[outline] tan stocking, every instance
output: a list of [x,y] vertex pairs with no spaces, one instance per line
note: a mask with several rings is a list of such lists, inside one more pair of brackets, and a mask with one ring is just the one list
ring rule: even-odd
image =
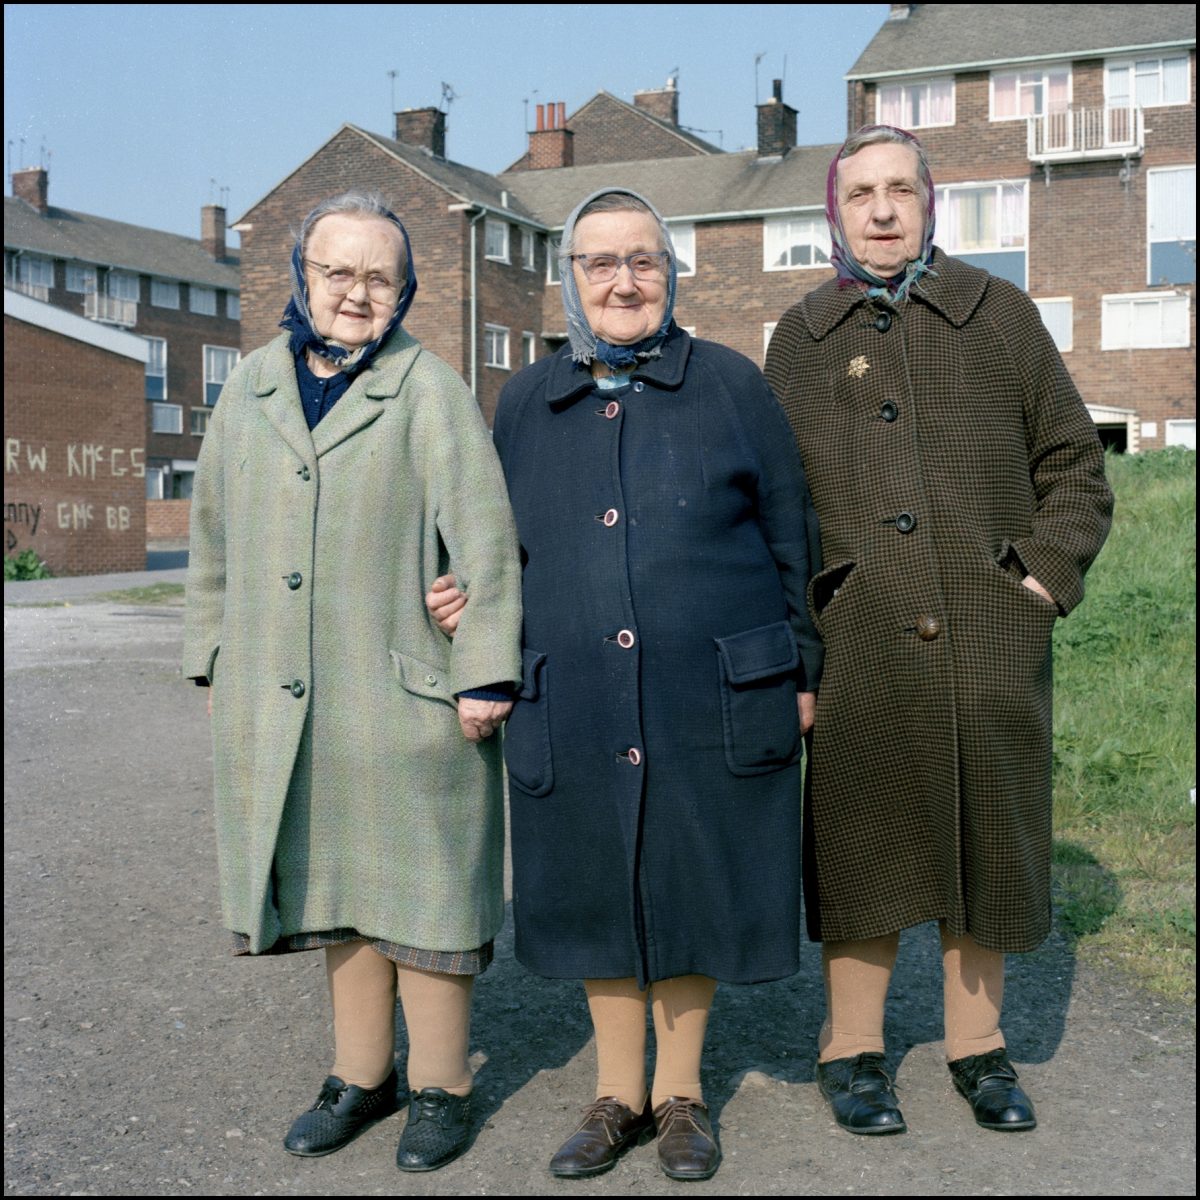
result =
[[409,1049],[407,1072],[409,1086],[413,1091],[435,1086],[455,1095],[468,1095],[472,1088],[472,1074],[468,1060],[470,1009],[474,979],[472,975],[453,975],[397,966],[398,986],[408,1033]]
[[827,1016],[819,1036],[819,1061],[827,1062],[869,1052],[884,1052],[883,1032],[884,1010],[888,988],[898,949],[899,933],[864,940],[822,943],[822,958],[827,1004]]
[[595,1098],[614,1096],[636,1112],[640,1111],[646,1099],[646,1072],[645,1068],[647,992],[639,989],[634,978],[585,980],[584,985],[595,1033],[598,1071]]
[[652,1105],[656,1106],[671,1095],[703,1100],[700,1076],[700,1068],[707,1022],[716,987],[715,979],[700,975],[688,975],[655,982],[651,989],[651,1003],[656,1039],[656,1063],[652,1093]]
[[957,936],[949,933],[943,921],[940,925],[944,975],[945,1051],[948,1062],[1003,1047],[1005,1043],[999,1024],[1004,988],[1004,955],[981,947],[970,935]]
[[362,940],[326,947],[326,967],[333,1008],[335,1044],[335,1061],[331,1072],[347,1083],[366,1088],[375,1088],[385,1080],[393,1068],[394,1049],[396,983],[394,964]]

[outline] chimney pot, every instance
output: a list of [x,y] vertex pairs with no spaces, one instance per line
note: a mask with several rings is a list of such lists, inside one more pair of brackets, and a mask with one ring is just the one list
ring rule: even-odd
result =
[[536,129],[539,133],[545,129],[545,107],[543,103],[536,106]]
[[777,101],[782,102],[782,80],[776,78],[773,82],[773,98]]
[[558,127],[561,129],[566,129],[565,102],[560,101],[557,106],[558,112]]

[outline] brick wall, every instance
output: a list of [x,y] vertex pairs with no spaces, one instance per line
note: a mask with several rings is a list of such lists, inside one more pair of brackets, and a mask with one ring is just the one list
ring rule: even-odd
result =
[[189,534],[191,500],[186,499],[171,499],[157,500],[151,499],[146,501],[146,541],[161,540],[186,540]]
[[144,368],[141,363],[6,316],[4,321],[5,441],[4,513],[6,554],[33,548],[57,576],[144,570],[146,533]]

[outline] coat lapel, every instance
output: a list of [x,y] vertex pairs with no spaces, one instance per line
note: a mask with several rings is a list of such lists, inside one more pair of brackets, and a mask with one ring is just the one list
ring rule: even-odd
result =
[[262,413],[283,439],[310,468],[316,466],[313,440],[304,417],[296,379],[294,363],[288,349],[287,336],[281,336],[270,345],[260,367],[258,378],[254,386],[255,394],[262,399]]

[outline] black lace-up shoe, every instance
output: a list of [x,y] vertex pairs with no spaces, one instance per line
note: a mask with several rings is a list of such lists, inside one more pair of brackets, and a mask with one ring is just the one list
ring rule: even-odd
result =
[[817,1064],[817,1075],[821,1092],[829,1102],[836,1121],[844,1129],[855,1134],[874,1135],[902,1133],[907,1129],[893,1089],[893,1081],[884,1068],[884,1056],[880,1053],[864,1053],[856,1056]]
[[397,1165],[402,1171],[418,1172],[435,1170],[455,1159],[467,1148],[470,1130],[470,1095],[461,1096],[449,1093],[439,1088],[426,1088],[410,1094],[408,1119],[397,1150]]
[[385,1081],[373,1090],[347,1084],[335,1075],[327,1078],[314,1105],[294,1121],[284,1141],[284,1148],[290,1153],[301,1156],[322,1156],[340,1149],[371,1125],[397,1111],[397,1077],[394,1069]]
[[966,1057],[947,1064],[956,1088],[970,1103],[977,1123],[984,1128],[1002,1131],[1020,1131],[1036,1128],[1036,1119],[1031,1101],[1017,1082],[1017,1075],[1003,1047],[983,1054]]

